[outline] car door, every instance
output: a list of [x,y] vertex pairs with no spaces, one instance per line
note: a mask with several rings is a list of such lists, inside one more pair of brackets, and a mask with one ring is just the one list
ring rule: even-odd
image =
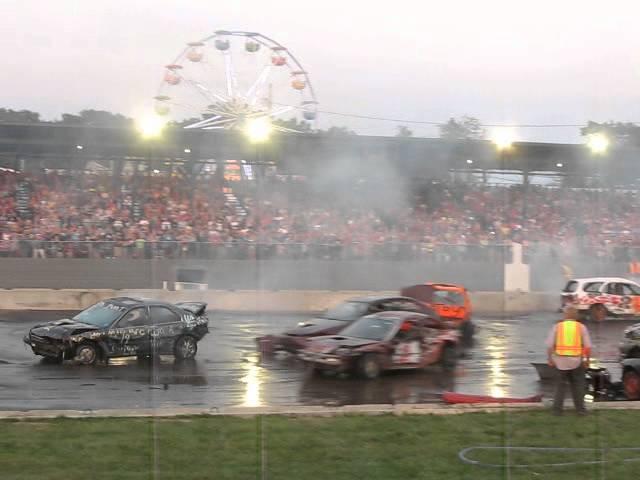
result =
[[173,348],[176,340],[183,332],[183,324],[179,314],[172,309],[164,305],[152,305],[149,307],[152,326],[150,333],[150,344],[151,352],[155,354],[173,354]]
[[107,332],[106,344],[109,356],[115,356],[143,355],[149,353],[149,334],[151,326],[147,307],[142,306],[138,307],[134,307],[121,317]]
[[615,314],[623,314],[624,311],[622,290],[622,284],[618,282],[608,282],[605,287],[606,298],[604,303],[608,311]]
[[623,314],[628,315],[637,315],[640,311],[640,290],[634,285],[627,283],[620,283],[621,288],[623,296],[620,306]]
[[422,358],[423,346],[422,342],[423,336],[420,326],[415,322],[408,319],[403,322],[406,327],[399,330],[392,341],[393,350],[391,359],[393,366],[398,367],[419,364]]

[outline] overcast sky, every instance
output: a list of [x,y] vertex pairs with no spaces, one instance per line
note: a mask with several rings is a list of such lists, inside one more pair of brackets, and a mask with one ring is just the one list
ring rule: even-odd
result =
[[[0,0],[0,12],[3,18],[0,41],[3,47],[2,106],[40,111],[46,119],[87,108],[103,109],[135,116],[149,107],[163,73],[162,66],[171,61],[188,41],[197,40],[218,29],[252,30],[270,36],[289,48],[311,73],[321,109],[377,116],[442,122],[451,116],[472,115],[486,123],[557,124],[610,120],[640,121],[640,3],[636,1],[538,0],[431,1],[275,0]],[[348,125],[362,134],[393,134],[397,123],[355,120],[321,114],[319,126]],[[578,129],[559,129],[520,129],[518,133],[522,140],[579,142]],[[410,125],[417,135],[436,136],[435,128]]]

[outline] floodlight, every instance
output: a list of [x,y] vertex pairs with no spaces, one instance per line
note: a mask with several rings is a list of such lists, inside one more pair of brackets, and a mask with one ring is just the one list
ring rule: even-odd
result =
[[492,141],[495,145],[498,150],[501,151],[510,149],[516,137],[514,129],[502,127],[504,128],[498,128],[493,131],[491,137]]
[[150,115],[141,118],[136,122],[137,128],[143,138],[152,138],[160,136],[164,127],[166,123],[164,119],[159,116],[155,115]]
[[604,154],[607,150],[610,144],[608,137],[602,133],[595,133],[587,136],[587,145],[591,152],[595,154]]
[[273,129],[270,119],[267,117],[260,117],[247,120],[244,127],[244,133],[252,143],[260,143],[268,140]]

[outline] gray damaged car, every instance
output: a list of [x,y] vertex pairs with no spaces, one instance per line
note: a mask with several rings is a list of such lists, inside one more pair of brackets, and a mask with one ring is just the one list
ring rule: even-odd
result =
[[158,355],[173,355],[180,360],[194,358],[197,352],[198,343],[209,331],[206,310],[207,304],[200,302],[186,302],[174,304],[158,301],[125,297],[116,297],[99,302],[71,317],[33,326],[23,340],[35,354],[56,362],[73,359],[82,364],[89,365],[112,358],[130,356],[144,357]]

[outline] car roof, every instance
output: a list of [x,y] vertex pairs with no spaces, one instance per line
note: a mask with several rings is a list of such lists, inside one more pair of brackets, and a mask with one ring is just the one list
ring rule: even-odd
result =
[[428,316],[418,312],[402,311],[382,311],[384,312],[379,312],[362,317],[363,318],[381,317],[387,319],[399,320],[403,320],[408,317],[412,317],[419,316],[424,318],[428,318]]
[[637,284],[635,281],[627,279],[620,277],[586,277],[582,278],[573,278],[568,281],[575,281],[580,283],[593,282],[623,282]]
[[369,303],[373,303],[385,301],[402,300],[406,300],[411,301],[415,303],[417,301],[411,297],[401,296],[393,296],[371,295],[369,296],[356,297],[345,300],[348,302]]
[[117,305],[123,307],[148,306],[153,305],[166,306],[173,307],[174,305],[168,302],[136,297],[114,297],[103,300],[103,302]]
[[423,285],[426,285],[437,288],[440,287],[450,289],[465,289],[465,287],[461,285],[457,284],[444,283],[432,282],[428,282]]

